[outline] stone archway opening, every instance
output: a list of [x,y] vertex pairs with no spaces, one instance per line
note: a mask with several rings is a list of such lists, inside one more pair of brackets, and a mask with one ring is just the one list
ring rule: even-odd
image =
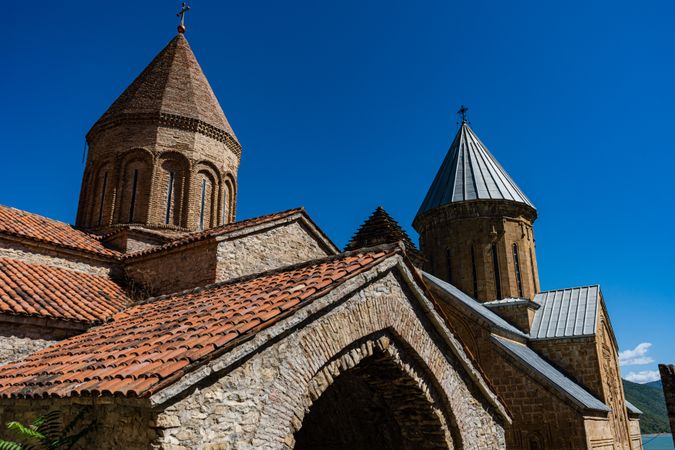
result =
[[[393,450],[422,449],[448,449],[453,447],[443,415],[429,399],[429,392],[424,392],[419,382],[403,370],[392,357],[385,352],[375,354],[360,361],[356,366],[340,372],[327,389],[316,399],[303,419],[302,425],[295,435],[295,450],[317,449],[336,450],[368,450],[389,449]],[[345,368],[343,360],[340,365]]]

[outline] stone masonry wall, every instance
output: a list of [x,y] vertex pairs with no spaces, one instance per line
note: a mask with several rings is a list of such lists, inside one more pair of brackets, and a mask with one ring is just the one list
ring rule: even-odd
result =
[[506,430],[506,445],[508,449],[529,449],[535,445],[547,449],[582,449],[587,447],[583,413],[572,407],[570,403],[553,392],[551,388],[539,382],[513,361],[490,339],[490,331],[450,303],[441,300],[441,305],[458,337],[477,359],[479,364],[497,393],[503,400],[512,416],[513,422]]
[[127,277],[143,287],[148,295],[166,294],[257,273],[327,256],[328,252],[297,222],[291,222],[272,228],[260,230],[246,235],[230,238],[220,242],[213,240],[204,241],[181,247],[136,258],[128,261],[125,268]]
[[[73,450],[80,450],[103,449],[147,450],[152,448],[151,443],[156,435],[154,427],[154,414],[149,408],[141,403],[128,400],[111,398],[101,399],[73,398],[75,399],[1,399],[0,404],[0,422],[19,421],[25,424],[29,424],[39,416],[55,410],[60,411],[62,415],[62,423],[67,424],[79,413],[84,410],[84,417],[75,427],[75,433],[94,421],[98,424],[95,430],[84,438]],[[11,440],[17,436],[9,431],[3,425],[0,429],[0,438]]]
[[31,338],[24,338],[13,336],[0,336],[0,365],[19,360],[28,355],[34,352],[42,349],[56,342],[55,340],[47,340]]
[[641,432],[639,419],[630,419],[629,424],[630,442],[631,450],[641,450],[643,449]]
[[[212,212],[205,222],[206,228],[234,221],[236,208],[237,174],[240,156],[225,143],[192,131],[163,127],[153,123],[143,123],[122,122],[118,125],[99,130],[90,137],[88,159],[83,180],[77,219],[78,226],[94,228],[118,223],[165,224],[168,192],[168,172],[173,170],[176,177],[172,192],[173,203],[170,214],[170,224],[198,231],[201,206],[201,174],[208,174],[215,183],[214,196],[206,198],[206,205]],[[132,175],[137,169],[136,195],[132,195]],[[130,215],[131,196],[135,198],[135,213]]]
[[218,244],[216,278],[218,282],[246,275],[257,273],[328,256],[330,254],[297,222],[292,222],[283,225],[238,238],[223,241]]
[[605,395],[600,374],[599,358],[597,352],[595,337],[533,341],[530,346],[547,360],[576,382],[584,387],[596,397],[603,401]]
[[609,414],[609,422],[611,426],[613,442],[616,449],[630,449],[630,438],[628,418],[623,383],[620,374],[618,355],[618,349],[611,330],[609,320],[604,305],[604,299],[600,298],[598,315],[598,328],[596,332],[596,342],[598,358],[599,370],[603,388],[603,394],[600,398],[608,405],[611,410]]
[[114,273],[115,266],[113,262],[105,262],[83,257],[78,257],[66,251],[61,252],[38,245],[30,245],[14,241],[5,240],[0,238],[0,258],[9,258],[19,260],[28,263],[45,265],[77,271],[95,275],[109,275]]
[[145,297],[176,292],[214,283],[216,279],[217,244],[213,241],[204,241],[189,246],[185,246],[165,252],[156,253],[136,259],[128,261],[125,267],[126,276],[136,284],[138,288],[142,289]]
[[[156,419],[160,438],[156,441],[157,448],[176,450],[199,449],[291,449],[294,445],[294,435],[302,426],[304,418],[312,404],[340,373],[358,365],[361,360],[376,352],[384,353],[400,367],[401,372],[418,385],[420,393],[446,427],[442,433],[456,448],[473,449],[495,449],[504,447],[503,427],[464,371],[460,362],[446,346],[433,327],[408,300],[409,293],[401,288],[399,280],[391,272],[339,303],[340,293],[317,300],[336,305],[323,315],[308,317],[306,322],[272,345],[268,346],[228,372],[207,380],[180,400],[165,407]],[[292,317],[302,320],[300,310]]]
[[48,346],[60,340],[83,332],[87,326],[49,319],[32,317],[4,316],[0,322],[0,364],[5,364],[9,362],[18,360],[25,356]]
[[[540,291],[533,230],[532,226],[537,214],[531,207],[510,202],[476,201],[448,205],[434,210],[415,220],[415,227],[420,234],[420,249],[429,262],[427,270],[434,275],[456,286],[468,295],[481,301],[487,301],[504,298],[526,298],[531,300]],[[517,257],[520,276],[520,289],[516,278],[516,258],[514,254],[514,244],[517,249]],[[499,289],[496,280],[495,262],[493,256],[493,244],[497,253]]]

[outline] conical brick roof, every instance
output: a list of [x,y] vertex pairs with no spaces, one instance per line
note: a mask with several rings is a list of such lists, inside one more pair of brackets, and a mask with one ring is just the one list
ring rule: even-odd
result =
[[464,122],[461,126],[417,214],[419,216],[435,208],[452,203],[474,200],[504,200],[522,203],[534,208],[532,203],[521,190],[471,129],[468,123]]
[[359,228],[345,248],[345,251],[349,251],[364,248],[385,244],[400,242],[405,246],[406,252],[416,264],[421,260],[421,256],[414,243],[402,227],[381,207],[377,207],[371,215]]
[[237,139],[213,91],[183,34],[177,34],[109,108],[97,122],[93,128],[131,116],[141,117],[151,115],[156,116],[160,114],[170,116],[175,120],[190,119],[199,121],[222,132],[228,133],[233,140]]

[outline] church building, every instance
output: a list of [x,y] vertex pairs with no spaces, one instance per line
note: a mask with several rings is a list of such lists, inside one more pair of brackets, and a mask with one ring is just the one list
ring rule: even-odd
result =
[[64,423],[81,414],[97,425],[78,445],[88,449],[363,449],[641,449],[639,411],[625,400],[618,365],[617,344],[599,285],[541,291],[533,227],[538,211],[464,120],[412,224],[420,235],[419,248],[382,207],[365,221],[344,250],[339,249],[302,208],[236,221],[238,167],[244,152],[187,41],[182,23],[178,33],[95,123],[87,135],[88,151],[75,226],[13,208],[0,205],[0,423],[17,420],[26,424],[49,411],[61,411]]

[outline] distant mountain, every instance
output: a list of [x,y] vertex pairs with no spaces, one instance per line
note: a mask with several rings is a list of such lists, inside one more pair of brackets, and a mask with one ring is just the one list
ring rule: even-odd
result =
[[658,381],[654,381],[646,383],[643,385],[648,386],[657,387],[658,389],[662,389],[662,381],[660,380],[656,380]]
[[660,381],[643,384],[638,384],[623,379],[624,390],[626,399],[638,408],[644,413],[640,418],[641,431],[643,434],[666,433],[670,433],[670,429],[665,402],[664,396]]

